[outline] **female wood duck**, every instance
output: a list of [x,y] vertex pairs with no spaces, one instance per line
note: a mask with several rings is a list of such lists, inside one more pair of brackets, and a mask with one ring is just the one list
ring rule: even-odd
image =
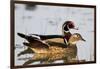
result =
[[[35,38],[33,38],[31,42],[29,40],[29,43],[24,42],[23,44],[25,45],[32,50],[35,54],[31,60],[26,61],[23,65],[27,65],[32,63],[36,61],[40,61],[46,63],[53,62],[57,60],[63,60],[67,62],[69,62],[74,59],[72,58],[76,58],[77,54],[77,51],[76,42],[80,40],[81,40],[85,41],[80,34],[76,33],[75,34],[71,34],[73,35],[69,38],[68,45],[64,44],[65,43],[60,43],[49,41],[48,44],[43,42],[42,40]],[[27,36],[25,35],[23,34],[23,36]],[[28,37],[27,39],[29,39]],[[68,47],[65,47],[66,46]]]
[[[32,34],[33,35],[40,37],[38,38],[31,36],[26,35],[28,36],[26,36],[20,33],[18,33],[18,35],[26,39],[30,42],[33,41],[34,38],[39,39],[39,38],[43,41],[47,43],[47,42],[51,41],[54,42],[58,42],[67,44],[68,41],[71,35],[72,35],[69,30],[72,29],[76,29],[77,30],[77,28],[75,28],[75,26],[73,22],[71,21],[67,21],[62,25],[62,29],[63,35],[44,35]],[[19,56],[22,54],[28,53],[32,53],[33,52],[29,49],[26,50],[19,54]],[[65,47],[66,47],[66,46],[65,45]]]

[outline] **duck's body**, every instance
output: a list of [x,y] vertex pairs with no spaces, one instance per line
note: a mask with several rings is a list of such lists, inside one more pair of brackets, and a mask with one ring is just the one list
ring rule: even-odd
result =
[[49,62],[50,60],[50,62],[53,61],[51,62],[58,60],[68,60],[65,62],[69,62],[72,58],[76,58],[77,54],[77,51],[76,42],[80,40],[84,40],[81,36],[80,34],[73,34],[70,38],[68,44],[69,45],[67,45],[63,43],[61,43],[49,41],[46,43],[43,42],[39,39],[33,38],[31,42],[29,40],[29,43],[24,42],[23,44],[25,45],[32,50],[35,54],[33,58],[34,59],[28,60],[27,63],[26,61],[24,65],[25,65],[29,64],[35,61]]
[[[34,39],[39,39],[45,42],[45,43],[48,43],[48,41],[51,41],[51,42],[64,43],[64,44],[69,44],[67,43],[72,34],[70,33],[69,29],[75,29],[74,23],[72,21],[67,21],[62,25],[62,32],[63,34],[62,35],[39,35],[39,34],[32,34],[33,36],[29,36],[29,35],[23,35],[24,34],[18,33],[19,36],[21,36],[22,38],[25,38],[27,41],[32,42]],[[27,54],[27,53],[32,53],[31,49],[28,48],[28,49],[20,53],[18,56],[22,55],[26,53]],[[37,37],[34,37],[34,36],[37,36]],[[67,47],[67,46],[64,46]],[[37,38],[38,37],[38,38]]]
[[[40,49],[36,48],[38,49],[34,48],[36,49],[32,48],[31,49],[36,52],[31,60],[26,61],[23,65],[27,65],[37,61],[39,61],[45,64],[48,64],[58,60],[62,60],[65,62],[63,63],[68,63],[72,61],[73,58],[75,61],[77,54],[77,49],[76,45],[70,45],[66,48],[60,47],[62,46],[55,45],[54,46],[50,46],[49,49]],[[61,45],[62,45],[62,44],[61,43]]]
[[[49,58],[50,59],[55,60],[59,59],[58,58],[62,60],[65,56],[67,60],[67,57],[70,57],[70,59],[73,58],[75,58],[77,54],[77,49],[76,45],[73,46],[65,48],[54,46],[49,47],[49,49],[44,51],[43,49],[41,53],[39,50],[36,54],[44,54],[48,56]],[[33,49],[33,51],[34,51],[34,50]]]

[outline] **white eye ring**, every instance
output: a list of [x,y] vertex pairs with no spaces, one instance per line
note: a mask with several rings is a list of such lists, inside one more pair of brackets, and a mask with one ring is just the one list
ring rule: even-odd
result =
[[77,35],[74,35],[74,37],[77,37]]

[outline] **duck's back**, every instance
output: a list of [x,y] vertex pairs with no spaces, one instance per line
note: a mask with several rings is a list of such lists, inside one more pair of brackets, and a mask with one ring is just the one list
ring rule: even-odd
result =
[[69,57],[69,59],[76,58],[77,54],[77,47],[72,47],[64,48],[53,46],[52,45],[47,53],[44,53],[48,58],[49,61],[53,61],[60,60],[68,59]]

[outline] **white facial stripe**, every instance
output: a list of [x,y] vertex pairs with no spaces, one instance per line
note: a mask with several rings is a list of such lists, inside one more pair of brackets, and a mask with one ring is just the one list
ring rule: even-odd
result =
[[63,30],[65,26],[64,24],[63,28]]
[[65,24],[63,27],[65,27],[67,25]]
[[68,33],[70,31],[65,31],[64,29],[64,32]]
[[69,26],[67,25],[68,30],[69,28]]
[[67,44],[68,44],[66,39],[64,39],[66,43]]

